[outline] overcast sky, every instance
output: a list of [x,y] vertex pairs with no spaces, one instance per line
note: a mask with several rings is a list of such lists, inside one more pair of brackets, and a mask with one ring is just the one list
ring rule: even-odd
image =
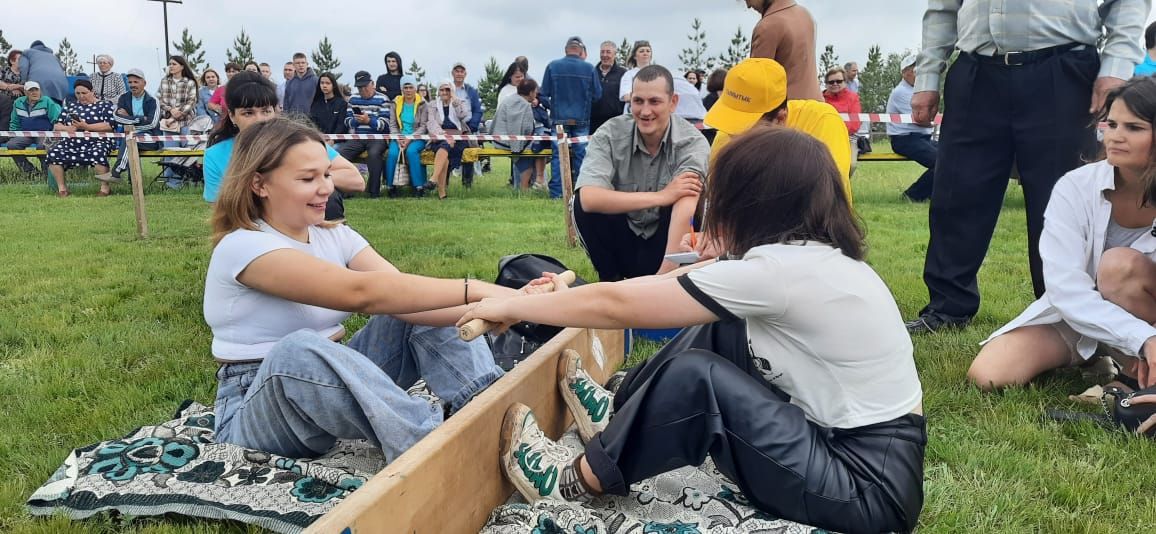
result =
[[[275,74],[294,51],[312,52],[323,35],[330,37],[345,82],[358,70],[382,73],[384,52],[397,50],[408,67],[415,58],[431,82],[447,76],[455,60],[467,64],[470,83],[476,83],[488,58],[493,55],[503,69],[519,54],[529,57],[532,76],[539,77],[547,62],[561,56],[566,37],[580,35],[591,51],[590,61],[597,61],[597,47],[602,40],[647,39],[653,44],[655,61],[678,71],[678,53],[688,44],[691,20],[700,18],[713,56],[724,51],[737,27],[748,37],[759,16],[739,0],[585,0],[578,2],[503,0],[467,1],[394,0],[370,2],[271,0],[184,0],[183,4],[169,4],[169,29],[172,42],[178,40],[182,29],[188,27],[195,38],[202,40],[208,61],[220,71],[226,51],[242,28],[250,35],[256,60],[274,65]],[[161,3],[145,0],[38,0],[6,2],[0,25],[6,39],[19,49],[39,38],[55,51],[61,39],[67,36],[89,72],[93,54],[109,53],[116,59],[115,71],[137,67],[149,74],[162,72],[164,43]],[[878,43],[885,53],[919,48],[924,0],[801,0],[818,24],[817,49],[832,43],[842,61],[865,61],[868,47]]]

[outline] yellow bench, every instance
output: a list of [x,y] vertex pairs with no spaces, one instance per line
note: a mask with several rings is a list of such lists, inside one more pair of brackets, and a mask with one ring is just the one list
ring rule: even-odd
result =
[[[205,151],[199,150],[157,150],[155,151],[140,151],[140,157],[202,157]],[[47,151],[44,149],[26,149],[18,150],[0,149],[0,157],[13,157],[17,156],[34,157],[40,157],[45,156]],[[109,153],[109,159],[114,158],[118,155],[118,151],[114,150]]]
[[[495,148],[466,148],[463,153],[462,160],[465,163],[472,163],[477,161],[482,157],[549,157],[552,155],[551,150],[547,149],[537,153],[529,153],[523,154],[513,153],[507,150]],[[421,164],[428,166],[434,164],[434,151],[424,150],[421,154]]]

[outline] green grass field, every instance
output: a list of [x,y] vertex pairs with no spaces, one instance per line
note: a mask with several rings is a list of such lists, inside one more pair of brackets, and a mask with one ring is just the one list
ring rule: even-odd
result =
[[[138,241],[128,185],[119,185],[112,198],[95,198],[96,186],[78,172],[71,199],[57,199],[42,182],[19,178],[11,161],[0,161],[0,228],[4,271],[0,286],[0,532],[123,532],[178,533],[259,531],[245,525],[174,518],[96,519],[79,522],[30,518],[23,502],[54,471],[71,448],[121,436],[136,427],[166,420],[184,398],[212,403],[215,387],[209,332],[201,317],[202,284],[209,253],[206,205],[198,191],[153,192],[146,198],[151,238]],[[915,339],[916,357],[924,389],[930,436],[926,468],[926,502],[920,524],[923,532],[1093,532],[1149,530],[1156,522],[1151,480],[1156,480],[1156,445],[1083,425],[1061,426],[1039,422],[1044,406],[1069,406],[1066,396],[1087,386],[1077,371],[1053,373],[1027,388],[988,396],[966,385],[963,376],[980,340],[1031,302],[1021,195],[1013,185],[981,278],[985,304],[972,326],[963,331]],[[537,194],[518,195],[504,187],[508,166],[495,159],[495,169],[469,191],[453,187],[450,199],[349,200],[346,204],[350,223],[402,270],[435,276],[493,279],[500,255],[522,252],[553,254],[589,280],[595,273],[581,250],[566,247],[562,204]],[[891,288],[905,316],[914,315],[927,299],[921,275],[927,237],[926,206],[904,202],[898,193],[921,172],[913,163],[864,163],[853,180],[857,207],[869,232],[869,260]]]

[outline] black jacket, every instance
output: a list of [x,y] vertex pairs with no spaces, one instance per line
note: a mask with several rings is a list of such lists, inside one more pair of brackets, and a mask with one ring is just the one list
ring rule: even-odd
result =
[[591,111],[591,125],[590,132],[592,133],[603,123],[612,118],[622,114],[624,110],[624,105],[619,99],[619,88],[622,77],[627,70],[616,63],[607,74],[603,75],[600,65],[595,65],[595,72],[598,77],[602,87],[602,98],[593,104]]
[[322,98],[314,99],[311,106],[309,117],[321,132],[325,134],[339,134],[350,133],[344,122],[347,109],[347,101],[338,95],[327,102]]

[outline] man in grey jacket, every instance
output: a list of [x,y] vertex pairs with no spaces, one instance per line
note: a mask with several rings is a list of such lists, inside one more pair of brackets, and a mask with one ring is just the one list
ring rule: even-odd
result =
[[59,104],[63,105],[70,89],[66,74],[61,64],[51,49],[44,45],[42,41],[36,39],[20,57],[19,69],[22,80],[39,82],[43,95],[51,98]]

